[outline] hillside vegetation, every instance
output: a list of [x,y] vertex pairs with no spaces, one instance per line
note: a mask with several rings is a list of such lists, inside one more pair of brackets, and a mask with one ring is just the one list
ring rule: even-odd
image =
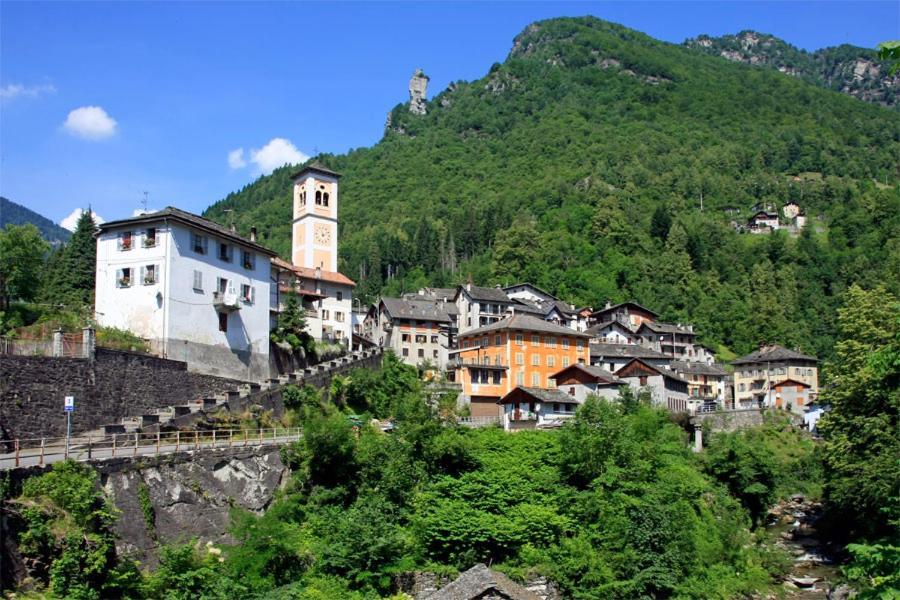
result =
[[[340,269],[359,282],[358,293],[367,298],[430,284],[499,283],[528,280],[578,304],[598,306],[605,300],[634,299],[661,312],[665,320],[695,323],[707,343],[743,353],[765,338],[827,357],[834,343],[837,296],[853,282],[869,287],[881,282],[900,292],[900,196],[896,186],[900,164],[900,114],[773,71],[725,61],[593,18],[566,18],[534,23],[515,39],[510,56],[479,81],[455,83],[429,101],[427,116],[410,115],[405,104],[393,108],[385,137],[374,147],[318,158],[344,175],[341,184]],[[220,220],[230,207],[242,232],[258,225],[263,242],[287,257],[290,244],[290,166],[277,170],[210,207],[206,216]],[[739,207],[744,220],[752,204],[781,204],[792,199],[801,203],[812,225],[799,237],[738,235],[722,208]]]
[[21,225],[30,223],[36,226],[45,240],[56,246],[68,240],[72,233],[58,225],[51,220],[37,213],[4,197],[0,197],[0,230],[7,225]]

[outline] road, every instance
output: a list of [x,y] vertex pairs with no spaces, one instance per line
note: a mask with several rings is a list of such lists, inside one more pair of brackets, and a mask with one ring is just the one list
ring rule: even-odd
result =
[[[68,458],[82,462],[118,457],[151,456],[169,454],[177,452],[206,450],[281,445],[292,443],[302,438],[299,433],[269,435],[262,438],[250,436],[231,439],[225,436],[214,441],[210,439],[196,441],[187,434],[184,441],[174,443],[167,440],[158,445],[151,440],[143,439],[139,445],[135,446],[132,437],[130,446],[125,434],[114,450],[109,443],[89,449],[83,444],[71,444]],[[0,454],[0,470],[7,470],[19,467],[25,467],[60,462],[66,459],[65,444],[58,439],[54,439],[52,445],[45,445],[42,458],[40,448],[30,448],[20,451],[17,466],[15,453]]]

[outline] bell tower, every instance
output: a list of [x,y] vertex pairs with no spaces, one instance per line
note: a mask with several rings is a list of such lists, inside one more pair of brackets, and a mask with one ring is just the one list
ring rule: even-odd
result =
[[341,176],[315,161],[292,176],[293,183],[292,262],[296,267],[319,268],[325,271],[337,272],[338,180]]

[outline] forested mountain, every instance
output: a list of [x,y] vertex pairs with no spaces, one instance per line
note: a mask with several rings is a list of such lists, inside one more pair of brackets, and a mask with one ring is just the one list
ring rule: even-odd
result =
[[900,76],[888,76],[889,65],[878,59],[876,51],[847,44],[817,50],[811,53],[793,46],[774,36],[753,31],[743,31],[735,35],[713,37],[702,35],[685,41],[685,45],[709,54],[721,56],[729,60],[774,68],[784,73],[798,77],[816,85],[839,91],[866,101],[897,107],[900,103]]
[[[708,343],[743,353],[764,339],[828,356],[832,349],[838,296],[854,281],[868,288],[880,281],[900,293],[900,195],[896,186],[900,161],[900,114],[768,69],[755,68],[656,40],[624,27],[588,17],[556,19],[532,24],[516,38],[510,55],[477,81],[455,83],[429,101],[427,115],[412,115],[404,103],[392,109],[384,138],[373,147],[316,158],[344,175],[341,184],[340,269],[358,281],[363,297],[409,290],[426,283],[447,285],[471,279],[478,283],[530,281],[578,304],[597,306],[605,300],[634,299],[659,311],[666,320],[694,323]],[[291,168],[285,166],[211,206],[205,215],[218,220],[231,208],[243,233],[256,224],[263,242],[287,257],[290,244]],[[728,221],[746,218],[750,207],[763,202],[779,207],[789,200],[799,201],[811,223],[800,236],[738,234]]]
[[36,226],[47,241],[54,245],[67,241],[71,236],[71,232],[61,227],[49,219],[35,212],[4,197],[0,197],[0,230],[8,224],[19,225],[30,223]]

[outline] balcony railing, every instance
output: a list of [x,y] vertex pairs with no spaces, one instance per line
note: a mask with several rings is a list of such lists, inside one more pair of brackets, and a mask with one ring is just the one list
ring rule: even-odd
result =
[[241,308],[240,304],[240,300],[237,294],[232,292],[225,292],[215,291],[213,294],[213,305],[215,309],[224,312],[232,312]]

